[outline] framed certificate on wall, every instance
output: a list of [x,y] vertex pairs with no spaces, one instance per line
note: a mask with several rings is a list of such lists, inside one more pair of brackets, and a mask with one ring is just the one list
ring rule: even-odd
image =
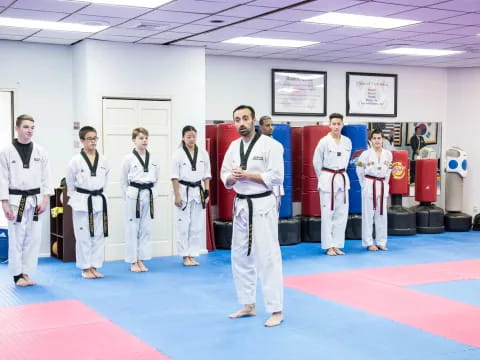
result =
[[346,72],[346,102],[347,116],[392,117],[397,117],[397,84],[398,76],[395,74],[382,74],[368,73]]
[[327,73],[323,71],[290,70],[278,69],[272,69],[272,115],[309,116],[326,116],[326,95]]

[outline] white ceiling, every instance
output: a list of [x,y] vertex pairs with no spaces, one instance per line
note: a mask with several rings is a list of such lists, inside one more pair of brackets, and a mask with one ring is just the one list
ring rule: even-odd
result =
[[[205,47],[207,54],[251,57],[358,63],[391,64],[444,67],[465,67],[480,66],[480,17],[480,0],[314,0],[310,1],[288,0],[178,0],[155,9],[93,4],[80,1],[44,0],[0,0],[0,17],[8,17],[81,23],[104,22],[111,26],[105,30],[93,34],[7,27],[0,27],[0,39],[70,45],[86,38],[120,42]],[[382,30],[302,23],[302,19],[315,16],[327,11],[332,11],[424,21],[423,23],[390,30]],[[226,44],[221,41],[237,36],[252,36],[285,39],[320,41],[318,45],[295,49]],[[461,54],[442,57],[417,57],[379,54],[377,51],[399,46],[460,50],[466,51]]]

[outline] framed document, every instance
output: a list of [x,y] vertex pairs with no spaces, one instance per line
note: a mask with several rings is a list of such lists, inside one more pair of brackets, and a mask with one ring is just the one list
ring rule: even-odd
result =
[[272,115],[279,115],[310,116],[326,116],[326,95],[327,73],[322,71],[286,70],[280,69],[272,69]]
[[438,123],[434,122],[408,122],[407,128],[406,145],[410,145],[412,136],[415,135],[415,128],[418,127],[421,129],[420,134],[424,139],[426,145],[431,144],[437,144],[438,127]]
[[346,102],[347,116],[358,116],[397,117],[397,74],[382,74],[366,73],[346,72]]

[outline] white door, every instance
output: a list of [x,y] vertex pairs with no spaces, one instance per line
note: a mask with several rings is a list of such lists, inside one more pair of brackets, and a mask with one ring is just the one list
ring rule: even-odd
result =
[[149,150],[153,157],[157,159],[160,169],[160,179],[157,187],[159,196],[155,201],[155,217],[152,224],[151,240],[153,256],[164,256],[173,254],[172,215],[173,209],[171,195],[170,168],[171,156],[171,102],[167,100],[141,100],[103,99],[103,151],[111,167],[107,192],[109,200],[108,208],[109,222],[109,236],[106,241],[105,260],[112,260],[124,259],[125,228],[124,219],[124,203],[119,182],[121,165],[124,156],[132,151],[133,145],[131,138],[132,130],[137,127],[145,127],[149,132]]

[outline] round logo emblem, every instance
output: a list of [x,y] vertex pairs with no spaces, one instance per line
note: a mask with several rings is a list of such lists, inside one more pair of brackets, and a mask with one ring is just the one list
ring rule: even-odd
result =
[[392,170],[391,174],[393,178],[397,180],[402,179],[405,175],[405,166],[400,162],[393,162],[391,166],[392,166]]

